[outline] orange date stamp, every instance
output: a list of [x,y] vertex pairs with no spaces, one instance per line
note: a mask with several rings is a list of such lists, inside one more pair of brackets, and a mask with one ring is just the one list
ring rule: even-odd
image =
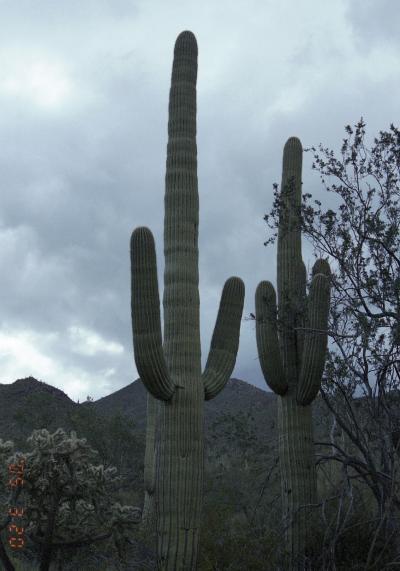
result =
[[[25,545],[24,530],[25,528],[19,523],[24,514],[25,508],[19,505],[9,505],[8,513],[12,518],[12,523],[8,526],[9,534],[9,545],[14,549],[20,549]],[[8,468],[10,477],[9,482],[9,486],[13,492],[17,492],[18,488],[23,486],[24,482],[23,477],[25,464],[25,460],[21,459],[17,464],[9,464]],[[13,497],[16,497],[16,493],[13,493]]]

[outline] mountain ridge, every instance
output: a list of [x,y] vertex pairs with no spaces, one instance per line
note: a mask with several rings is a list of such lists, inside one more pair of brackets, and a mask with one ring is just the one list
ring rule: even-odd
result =
[[[140,378],[110,394],[94,401],[74,402],[63,390],[30,376],[5,384],[0,383],[0,408],[3,412],[0,418],[0,438],[5,439],[21,438],[29,436],[34,428],[41,428],[39,420],[40,415],[48,418],[49,430],[55,430],[60,426],[69,432],[71,415],[79,409],[91,408],[98,415],[107,419],[118,413],[134,421],[136,427],[139,432],[145,432],[146,424],[147,398],[147,392]],[[264,414],[276,399],[276,395],[271,392],[265,391],[240,379],[231,378],[221,392],[213,400],[204,402],[204,418],[206,431],[219,415],[234,415],[254,409],[260,413],[264,407]],[[25,409],[32,413],[32,422],[24,421],[22,414]],[[35,406],[41,410],[36,411]]]

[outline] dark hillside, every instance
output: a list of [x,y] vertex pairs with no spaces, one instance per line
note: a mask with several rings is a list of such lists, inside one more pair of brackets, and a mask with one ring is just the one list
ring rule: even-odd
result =
[[[277,462],[277,398],[275,394],[255,387],[241,380],[232,378],[221,393],[214,399],[204,403],[205,445],[204,512],[203,550],[211,554],[221,539],[234,532],[235,526],[250,518],[259,517],[258,526],[275,515],[270,508],[279,509],[279,466]],[[98,462],[108,466],[115,466],[124,478],[124,483],[119,492],[122,500],[130,505],[142,506],[144,494],[143,478],[146,422],[147,393],[140,379],[98,400],[77,404],[61,390],[28,376],[9,384],[0,384],[0,439],[13,441],[16,449],[25,452],[31,451],[25,440],[35,429],[46,428],[53,433],[60,427],[69,432],[75,430],[79,438],[86,438],[88,442],[99,454]],[[330,416],[322,400],[318,397],[313,410],[316,440],[327,439],[331,421]]]

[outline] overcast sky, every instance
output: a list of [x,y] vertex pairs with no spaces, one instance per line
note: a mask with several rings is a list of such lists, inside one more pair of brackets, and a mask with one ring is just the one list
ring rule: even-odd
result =
[[[129,384],[138,377],[133,357],[130,308],[130,274],[129,241],[133,228],[147,225],[155,236],[160,294],[162,301],[164,264],[163,247],[164,183],[167,137],[167,114],[174,43],[181,30],[192,30],[199,47],[197,93],[198,169],[200,210],[199,241],[200,308],[202,363],[204,369],[224,282],[232,275],[241,276],[246,286],[244,317],[254,310],[254,294],[259,281],[267,279],[276,285],[276,245],[262,245],[273,233],[262,218],[273,206],[273,182],[280,183],[283,145],[289,136],[299,136],[304,148],[321,144],[338,151],[345,136],[344,125],[356,123],[362,115],[367,125],[367,142],[397,121],[400,72],[399,2],[395,0],[275,1],[261,0],[179,1],[145,0],[0,0],[0,379],[3,385],[30,375],[63,390],[72,400],[99,399]],[[238,356],[232,376],[266,389],[258,359],[254,321],[242,321]],[[322,209],[338,206],[339,199],[323,189],[318,173],[311,170],[312,153],[303,153],[303,191],[322,201]],[[313,260],[313,245],[303,237],[303,258],[310,271]]]

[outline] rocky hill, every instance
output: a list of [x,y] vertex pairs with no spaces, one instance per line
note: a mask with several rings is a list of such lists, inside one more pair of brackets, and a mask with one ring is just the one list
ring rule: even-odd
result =
[[[204,506],[202,551],[209,553],[218,546],[218,542],[244,518],[252,522],[257,510],[258,526],[268,519],[279,517],[280,484],[277,445],[277,398],[274,393],[263,390],[236,378],[231,378],[221,393],[214,400],[204,402],[205,450]],[[30,447],[26,441],[34,429],[46,428],[52,433],[61,427],[67,432],[75,430],[79,438],[85,438],[99,456],[98,462],[108,466],[115,466],[125,481],[120,490],[127,505],[143,506],[144,488],[143,482],[146,423],[147,391],[140,379],[96,401],[74,402],[63,391],[29,376],[9,384],[0,384],[0,437],[3,441],[12,440],[16,450],[29,453]],[[317,398],[313,410],[316,441],[327,440],[331,424],[330,414],[322,400]],[[128,569],[139,569],[134,565]]]
[[[146,427],[147,392],[140,379],[96,401],[86,401],[79,404],[72,400],[61,390],[29,376],[9,384],[0,384],[0,438],[21,442],[29,436],[33,429],[44,428],[54,432],[59,426],[67,431],[74,430],[74,425],[70,420],[78,410],[91,409],[97,415],[106,420],[120,413],[128,422],[131,430],[144,434]],[[256,387],[239,379],[231,378],[222,392],[215,398],[204,403],[204,419],[206,436],[208,436],[214,422],[223,418],[247,417],[261,440],[265,438],[270,439],[276,435],[276,394]],[[315,408],[317,424],[320,416],[319,407]]]

